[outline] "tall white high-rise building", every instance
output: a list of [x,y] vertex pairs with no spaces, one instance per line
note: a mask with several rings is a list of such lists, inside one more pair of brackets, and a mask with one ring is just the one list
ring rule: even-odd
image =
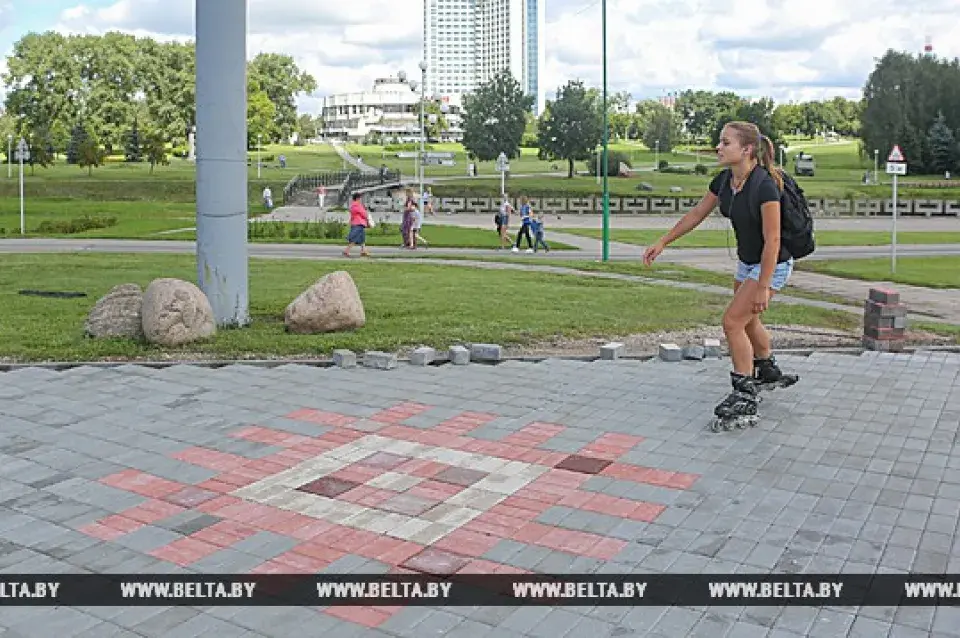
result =
[[543,30],[545,19],[545,0],[424,0],[424,60],[426,64],[426,91],[428,95],[449,102],[459,103],[463,94],[471,92],[480,84],[487,82],[502,69],[508,69],[529,95],[535,96],[534,109],[538,115],[544,109],[545,93],[539,77],[545,61]]

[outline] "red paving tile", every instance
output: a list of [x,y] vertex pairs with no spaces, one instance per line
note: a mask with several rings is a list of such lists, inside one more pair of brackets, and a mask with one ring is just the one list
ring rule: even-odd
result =
[[452,553],[432,548],[428,548],[413,556],[399,566],[415,570],[423,573],[437,575],[450,575],[455,573],[469,562],[469,558]]
[[321,425],[336,427],[343,427],[348,426],[358,420],[357,418],[334,413],[306,408],[285,415],[285,418],[296,420],[305,421]]
[[163,501],[152,499],[121,513],[126,517],[145,524],[151,524],[155,522],[179,513],[185,511],[184,507]]
[[413,556],[424,550],[425,546],[409,541],[401,541],[401,544],[397,545],[393,548],[385,551],[375,558],[383,563],[391,565],[400,565]]
[[328,477],[348,482],[353,482],[359,484],[363,484],[381,475],[384,471],[366,467],[356,463],[339,470],[328,475]]
[[389,490],[376,488],[365,485],[360,485],[338,496],[338,500],[342,500],[348,502],[368,507],[376,507],[385,502],[397,496],[397,493]]
[[208,527],[191,534],[189,538],[193,539],[221,547],[229,547],[244,539],[256,534],[258,530],[252,527],[225,520],[216,523]]
[[422,478],[431,478],[444,471],[452,466],[435,461],[419,459],[414,459],[398,467],[395,471],[417,477]]
[[396,612],[388,612],[372,607],[357,607],[333,606],[325,609],[324,613],[339,619],[362,625],[369,628],[375,628],[384,623]]
[[338,477],[328,476],[309,482],[295,489],[299,491],[308,493],[327,498],[334,498],[359,486],[360,482],[345,479]]
[[370,421],[388,424],[397,424],[411,417],[419,414],[429,409],[429,406],[415,403],[402,403],[376,413],[367,418]]
[[245,501],[233,496],[224,494],[197,506],[194,509],[208,514],[217,515],[223,510],[229,507],[241,504]]
[[587,474],[598,474],[612,462],[601,458],[595,458],[576,454],[569,456],[555,466],[558,469],[564,469],[569,471]]
[[499,542],[501,538],[465,529],[461,527],[434,543],[432,547],[465,556],[474,557],[482,556]]
[[404,493],[421,498],[441,502],[446,500],[465,489],[464,487],[428,479],[412,487]]
[[666,471],[657,469],[618,463],[613,463],[602,471],[601,475],[624,480],[676,489],[688,489],[699,479],[699,475]]
[[306,541],[295,546],[290,551],[316,560],[325,561],[331,563],[343,557],[345,553],[314,540],[310,541]]
[[324,540],[331,548],[342,551],[345,553],[354,553],[361,548],[376,541],[381,536],[376,533],[358,529],[356,530],[351,530],[351,533],[329,541]]
[[293,530],[288,534],[293,538],[303,541],[309,541],[320,537],[335,527],[335,525],[326,521],[313,519],[305,525]]
[[189,486],[184,489],[164,497],[163,500],[173,505],[185,508],[194,508],[201,504],[212,500],[219,496],[216,492],[193,486]]
[[213,478],[198,484],[196,487],[216,492],[220,494],[226,494],[235,490],[237,486],[219,480],[215,478]]
[[105,485],[118,488],[144,496],[158,498],[165,496],[184,489],[187,485],[165,479],[136,470],[125,470],[125,471],[102,478],[99,482]]
[[222,549],[220,546],[190,537],[185,537],[146,553],[152,556],[182,566],[191,564]]
[[193,447],[176,453],[171,455],[171,458],[209,469],[215,470],[223,472],[232,470],[241,466],[248,462],[249,458],[200,447]]
[[288,572],[297,573],[317,573],[333,562],[319,558],[298,553],[294,551],[289,551],[273,558],[272,561],[286,567]]

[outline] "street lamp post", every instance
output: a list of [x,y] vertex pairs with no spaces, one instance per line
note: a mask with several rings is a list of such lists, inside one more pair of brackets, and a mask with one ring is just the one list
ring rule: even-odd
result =
[[257,176],[259,180],[261,177],[261,134],[258,134],[257,139],[258,139],[257,154]]
[[424,140],[425,134],[424,115],[425,86],[427,65],[425,60],[422,60],[419,65],[421,72],[420,120],[420,140],[419,155],[420,159],[418,172],[419,192],[419,196],[422,206],[424,188],[423,183],[424,179],[425,147]]
[[12,143],[13,135],[8,133],[8,151],[7,155],[8,163],[8,179],[12,177]]
[[874,180],[873,178],[874,185],[879,185],[878,176],[878,158],[879,150],[875,148],[874,153]]
[[659,171],[659,155],[660,141],[656,139],[655,144],[655,170]]
[[602,0],[602,52],[603,74],[603,122],[602,137],[603,143],[602,166],[603,181],[602,188],[602,261],[608,261],[609,257],[609,201],[608,178],[608,108],[607,85],[607,51],[606,0]]

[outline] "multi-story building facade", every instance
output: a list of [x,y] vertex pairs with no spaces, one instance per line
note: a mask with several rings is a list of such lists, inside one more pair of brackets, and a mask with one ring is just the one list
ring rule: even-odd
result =
[[[321,112],[322,124],[320,137],[358,141],[373,138],[379,140],[412,141],[419,139],[419,105],[422,92],[417,80],[408,79],[405,73],[401,72],[395,77],[375,79],[372,90],[352,93],[337,94],[324,97]],[[449,102],[443,108],[449,129],[444,133],[455,139],[459,132],[459,101]],[[428,92],[425,99],[431,99]]]
[[462,95],[474,91],[477,86],[488,81],[503,69],[508,69],[528,94],[534,96],[534,110],[538,115],[544,109],[545,93],[540,77],[545,61],[545,46],[543,30],[545,19],[545,0],[424,0],[423,58],[426,65],[426,90],[428,94],[442,100],[458,103]]

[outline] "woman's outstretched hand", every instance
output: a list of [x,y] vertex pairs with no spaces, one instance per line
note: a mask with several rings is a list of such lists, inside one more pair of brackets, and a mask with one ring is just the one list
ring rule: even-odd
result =
[[665,247],[660,241],[658,241],[647,248],[644,253],[643,260],[644,265],[650,266],[654,261],[663,251]]

